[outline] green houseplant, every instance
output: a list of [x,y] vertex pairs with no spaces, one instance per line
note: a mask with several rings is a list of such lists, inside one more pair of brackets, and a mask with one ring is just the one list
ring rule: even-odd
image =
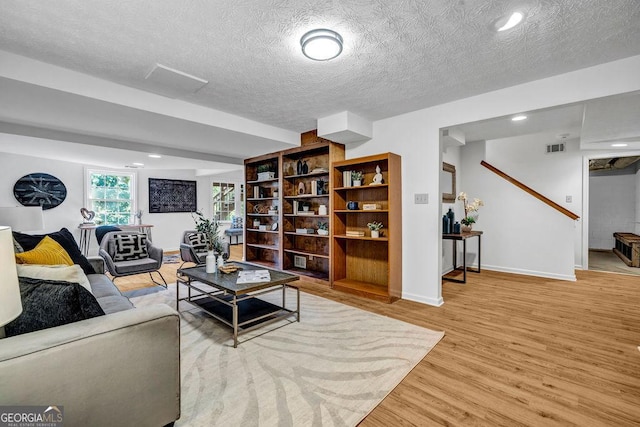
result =
[[257,172],[258,180],[260,181],[264,180],[273,179],[275,176],[275,172],[273,171],[273,167],[271,163],[264,163],[266,164],[261,164],[257,166]]
[[363,176],[363,172],[361,171],[352,171],[351,174],[352,184],[355,186],[360,186],[362,183]]
[[383,227],[383,223],[374,221],[372,222],[367,223],[367,225],[371,232],[371,237],[374,238],[378,238],[380,235],[380,231]]
[[220,254],[224,253],[222,243],[219,237],[219,224],[218,220],[206,218],[201,211],[195,211],[192,215],[198,232],[204,234],[206,238],[208,251],[214,251]]
[[328,230],[328,222],[319,222],[318,225],[317,234],[322,235],[328,235],[329,231]]

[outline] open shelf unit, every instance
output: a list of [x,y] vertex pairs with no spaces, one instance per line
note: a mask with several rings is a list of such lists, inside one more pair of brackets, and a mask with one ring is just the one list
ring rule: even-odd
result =
[[[330,190],[333,186],[331,168],[331,163],[344,159],[344,145],[317,137],[316,132],[312,131],[301,134],[302,146],[245,160],[245,181],[246,185],[244,259],[249,262],[292,272],[328,282],[330,278],[330,248],[332,241],[329,236],[316,234],[320,223],[327,223],[330,230],[332,220]],[[268,164],[275,173],[274,179],[258,180],[258,167],[266,168]],[[313,234],[296,233],[296,229],[313,229]],[[303,211],[305,205],[312,215],[297,214]],[[319,214],[322,205],[326,208],[326,214]],[[260,224],[267,230],[259,230]],[[306,168],[301,168],[306,162]]]
[[[282,238],[279,225],[281,221],[281,201],[280,197],[281,179],[281,157],[278,152],[245,160],[245,182],[246,196],[245,200],[244,259],[248,262],[264,265],[271,268],[281,269],[282,263],[282,254],[280,249]],[[258,180],[258,168],[268,168],[275,174],[273,178]],[[265,230],[259,230],[261,225]]]
[[[283,200],[283,269],[329,282],[330,274],[330,240],[328,235],[321,235],[317,233],[320,224],[325,223],[331,229],[331,215],[330,190],[332,183],[331,166],[332,162],[344,159],[344,145],[318,138],[313,142],[282,152]],[[297,229],[313,229],[313,234],[296,233]],[[312,215],[297,214],[306,208]],[[300,166],[308,173],[299,171]],[[325,213],[319,213],[323,206]]]
[[[401,158],[393,152],[334,162],[332,168],[332,178],[331,203],[332,207],[331,248],[331,285],[335,289],[390,303],[400,298],[402,291],[402,209]],[[361,186],[346,186],[342,176],[344,171],[363,171],[364,178]],[[372,238],[367,224],[375,221],[384,224],[380,238]],[[383,178],[383,183],[371,185],[379,165]],[[358,210],[346,209],[349,201],[358,202]],[[347,231],[364,232],[364,236],[348,236]],[[373,210],[363,210],[363,204],[379,205]]]

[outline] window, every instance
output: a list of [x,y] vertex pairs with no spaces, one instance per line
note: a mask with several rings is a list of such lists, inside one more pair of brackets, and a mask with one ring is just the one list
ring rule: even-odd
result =
[[213,207],[213,217],[220,221],[231,221],[234,216],[243,216],[243,207],[242,203],[243,197],[243,185],[241,184],[222,182],[213,182],[212,185]]
[[135,173],[97,170],[87,170],[87,207],[96,213],[95,220],[97,224],[130,224],[134,222],[133,217],[136,208],[135,197]]

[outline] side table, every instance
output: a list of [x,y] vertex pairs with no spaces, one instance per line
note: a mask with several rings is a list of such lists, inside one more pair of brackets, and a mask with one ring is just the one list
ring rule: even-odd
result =
[[[482,231],[472,231],[468,232],[463,232],[459,234],[443,234],[442,236],[443,240],[453,240],[453,270],[461,270],[463,273],[463,280],[447,277],[444,274],[442,279],[460,283],[466,283],[466,279],[467,271],[477,273],[481,273],[481,239]],[[467,240],[474,237],[478,237],[478,267],[475,269],[468,268],[466,263],[467,253]],[[457,241],[463,241],[463,261],[461,269],[457,264]]]

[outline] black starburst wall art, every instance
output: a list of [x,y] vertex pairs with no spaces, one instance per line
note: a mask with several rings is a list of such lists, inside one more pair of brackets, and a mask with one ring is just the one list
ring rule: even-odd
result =
[[41,206],[43,210],[51,209],[61,204],[65,199],[67,195],[67,189],[60,179],[46,173],[31,173],[17,180],[13,189],[14,196],[18,202],[24,206]]

